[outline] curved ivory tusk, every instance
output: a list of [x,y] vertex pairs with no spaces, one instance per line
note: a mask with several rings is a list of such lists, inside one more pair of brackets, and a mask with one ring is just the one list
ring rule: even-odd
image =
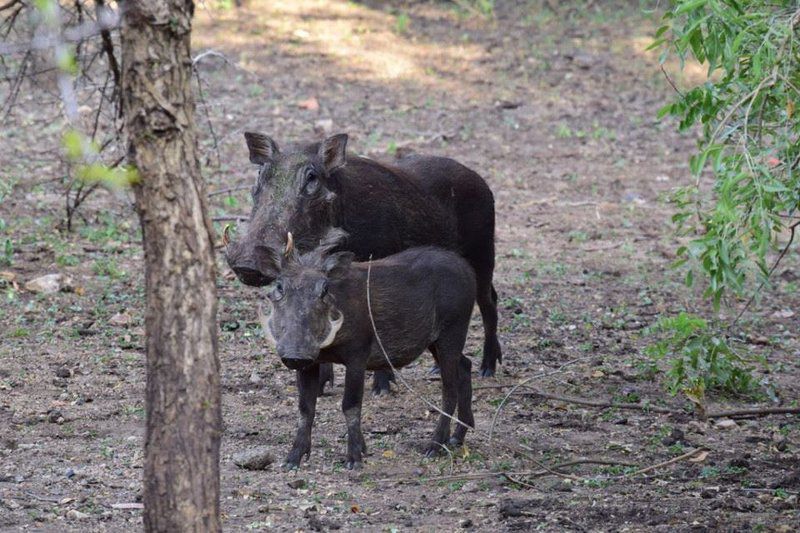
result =
[[259,303],[257,309],[257,313],[258,319],[262,327],[262,330],[264,333],[265,338],[270,346],[274,348],[276,347],[276,341],[272,333],[270,324],[270,320],[272,316],[273,309],[271,303],[269,303],[269,315],[267,316],[264,315],[261,303]]
[[294,244],[293,237],[291,232],[287,232],[287,243],[285,249],[284,255],[287,256],[292,252],[294,248]]
[[343,314],[340,311],[336,310],[334,312],[338,314],[338,317],[334,319],[330,314],[329,317],[330,329],[326,337],[322,342],[320,346],[320,350],[329,346],[333,343],[338,332],[342,326],[344,318]]
[[223,246],[227,247],[230,242],[229,232],[230,230],[230,224],[226,224],[223,229],[222,242]]

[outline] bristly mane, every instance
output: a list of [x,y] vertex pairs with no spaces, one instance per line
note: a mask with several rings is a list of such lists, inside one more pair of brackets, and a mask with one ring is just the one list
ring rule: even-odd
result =
[[345,231],[340,228],[330,228],[320,240],[318,245],[312,250],[301,255],[294,249],[291,251],[284,264],[287,266],[292,263],[305,267],[318,268],[322,266],[323,262],[330,252],[339,246],[344,242],[348,235]]

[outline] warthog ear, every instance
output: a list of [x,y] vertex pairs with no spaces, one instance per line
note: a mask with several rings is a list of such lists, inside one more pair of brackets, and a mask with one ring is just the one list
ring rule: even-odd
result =
[[354,258],[354,254],[351,252],[339,252],[332,254],[325,259],[322,266],[323,271],[330,277],[338,277],[344,274],[351,264]]
[[338,134],[327,138],[321,142],[318,154],[322,160],[328,173],[332,172],[342,167],[346,164],[346,149],[348,138],[348,134]]
[[281,269],[281,260],[280,253],[271,247],[263,245],[257,245],[254,249],[254,256],[256,269],[263,274],[268,274],[274,278]]
[[249,156],[251,163],[260,165],[271,162],[279,151],[278,147],[274,140],[265,134],[253,132],[245,132],[244,134],[249,151]]

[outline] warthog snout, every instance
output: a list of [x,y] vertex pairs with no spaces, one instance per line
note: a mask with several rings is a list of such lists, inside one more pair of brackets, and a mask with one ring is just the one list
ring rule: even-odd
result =
[[226,258],[229,265],[241,282],[247,285],[254,286],[265,286],[272,282],[278,272],[267,272],[257,266],[255,258],[253,256],[253,248],[245,245],[240,241],[235,241],[229,243],[226,249]]
[[312,364],[314,360],[310,358],[297,356],[282,356],[281,359],[282,363],[288,368],[294,370],[300,370],[304,369]]

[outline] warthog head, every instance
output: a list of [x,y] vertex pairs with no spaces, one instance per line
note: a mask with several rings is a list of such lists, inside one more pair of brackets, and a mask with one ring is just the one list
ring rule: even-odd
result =
[[264,134],[247,132],[245,136],[249,151],[250,162],[259,166],[258,175],[252,190],[253,207],[248,223],[241,236],[227,245],[226,258],[230,266],[242,282],[248,285],[261,286],[269,284],[278,274],[271,262],[264,262],[260,268],[257,264],[256,248],[262,245],[278,249],[287,233],[292,233],[295,239],[294,246],[302,253],[314,248],[332,224],[336,185],[330,175],[336,170],[344,166],[346,161],[347,134],[334,135],[319,143],[281,152],[274,140]]
[[332,344],[343,325],[345,318],[334,297],[328,290],[331,282],[345,274],[353,259],[353,254],[349,252],[330,253],[347,234],[337,229],[330,229],[314,250],[301,255],[296,249],[290,233],[284,250],[277,251],[273,248],[261,245],[256,248],[257,259],[256,264],[258,268],[278,272],[277,277],[267,292],[268,314],[260,313],[263,330],[274,346],[283,363],[291,369],[301,369],[316,361],[321,350]]

